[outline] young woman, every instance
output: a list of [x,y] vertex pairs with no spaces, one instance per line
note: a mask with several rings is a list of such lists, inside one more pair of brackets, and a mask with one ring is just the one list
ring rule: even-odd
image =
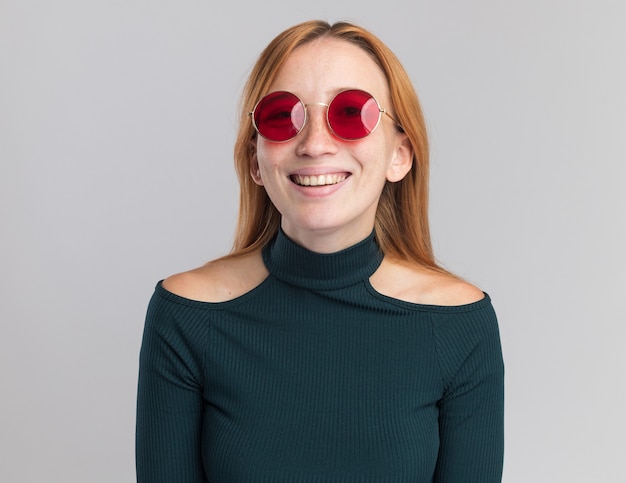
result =
[[485,483],[501,481],[503,446],[503,367],[497,322],[488,295],[437,266],[432,252],[428,224],[428,144],[420,106],[408,76],[392,52],[370,32],[351,24],[314,21],[296,25],[277,36],[261,54],[245,86],[235,160],[241,186],[240,215],[232,254],[158,283],[148,311],[140,362],[137,427],[137,473],[139,482],[408,482]]

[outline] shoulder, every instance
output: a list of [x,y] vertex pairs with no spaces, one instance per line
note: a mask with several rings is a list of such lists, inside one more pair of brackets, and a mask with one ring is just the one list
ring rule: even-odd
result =
[[176,295],[192,300],[215,303],[228,301],[245,294],[257,286],[267,277],[268,273],[262,260],[260,250],[246,254],[226,257],[215,260],[195,269],[173,275],[165,279],[162,284],[163,288]]
[[413,264],[396,262],[385,259],[379,268],[370,279],[373,288],[383,294],[404,301],[418,304],[444,306],[458,306],[470,304],[482,300],[485,296],[484,292],[476,286],[449,273],[439,272]]

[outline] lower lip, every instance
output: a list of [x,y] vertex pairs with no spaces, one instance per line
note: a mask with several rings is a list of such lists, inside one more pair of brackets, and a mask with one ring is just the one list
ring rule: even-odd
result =
[[329,185],[319,186],[308,186],[300,185],[290,180],[290,181],[299,193],[303,194],[309,197],[322,197],[330,195],[342,188],[344,183],[349,179],[349,176],[343,180],[337,183]]

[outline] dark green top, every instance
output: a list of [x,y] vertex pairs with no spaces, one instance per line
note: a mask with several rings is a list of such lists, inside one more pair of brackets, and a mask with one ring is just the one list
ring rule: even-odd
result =
[[149,306],[140,359],[137,423],[137,476],[140,483],[242,482],[403,482],[488,483],[501,481],[503,450],[503,366],[497,322],[489,297],[467,305],[450,307],[413,304],[379,294],[368,281],[383,259],[373,236],[350,248],[334,254],[316,254],[296,245],[281,232],[262,254],[270,275],[258,287],[231,301],[215,303],[192,301],[166,291],[159,282]]

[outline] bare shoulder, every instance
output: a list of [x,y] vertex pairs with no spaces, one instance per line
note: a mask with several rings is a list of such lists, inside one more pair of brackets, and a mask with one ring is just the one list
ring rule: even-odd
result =
[[217,259],[195,269],[170,276],[163,281],[163,288],[175,294],[185,298],[198,301],[218,303],[234,299],[250,291],[260,284],[267,277],[268,273],[262,260],[260,251],[255,251],[247,254]]
[[442,273],[412,264],[399,263],[385,259],[379,268],[372,276],[370,282],[374,289],[386,296],[413,303],[429,305],[450,306],[458,306],[477,302],[485,297],[483,291],[477,287],[451,274]]

